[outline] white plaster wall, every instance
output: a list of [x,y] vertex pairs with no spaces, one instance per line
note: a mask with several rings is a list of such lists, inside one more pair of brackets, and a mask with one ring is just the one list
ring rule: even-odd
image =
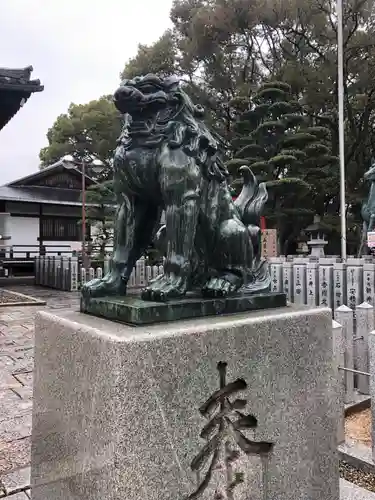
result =
[[[24,248],[13,248],[18,253],[14,253],[14,258],[19,258],[26,257],[26,252],[30,252],[31,257],[39,255],[39,243],[38,239],[39,235],[39,218],[35,217],[10,217],[10,233],[11,239],[4,241],[4,246],[8,248],[11,246],[24,245],[28,245]],[[43,244],[47,247],[48,255],[57,256],[58,252],[67,251],[69,252],[61,255],[71,256],[70,251],[81,249],[81,243],[73,241],[44,241]],[[9,257],[9,252],[7,252],[7,257]]]
[[71,257],[71,251],[80,251],[82,246],[81,242],[73,241],[60,241],[62,242],[54,241],[47,241],[47,240],[42,243],[46,246],[47,255],[53,256],[54,255],[56,256],[59,251],[63,257],[64,256]]
[[[29,251],[34,253],[39,249],[38,245],[39,245],[38,239],[39,235],[39,219],[32,217],[10,217],[10,233],[11,239],[4,242],[6,246],[23,245],[29,245],[24,248],[16,248],[17,253],[15,253],[14,258],[26,257],[24,252]],[[18,253],[22,251],[22,253]]]

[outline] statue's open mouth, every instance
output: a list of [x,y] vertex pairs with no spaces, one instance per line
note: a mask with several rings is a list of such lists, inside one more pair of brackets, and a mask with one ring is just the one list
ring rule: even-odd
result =
[[163,91],[162,88],[153,83],[145,81],[143,82],[128,82],[120,86],[116,91],[114,95],[114,104],[121,113],[138,114],[151,114],[165,107],[168,102],[168,94]]

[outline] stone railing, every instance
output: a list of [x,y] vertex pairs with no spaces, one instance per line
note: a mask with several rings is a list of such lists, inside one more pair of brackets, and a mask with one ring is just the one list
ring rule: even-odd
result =
[[346,305],[352,309],[363,302],[373,305],[375,292],[375,262],[371,259],[348,258],[345,264],[338,257],[322,258],[318,260],[311,260],[307,258],[300,258],[288,259],[280,258],[270,258],[271,290],[275,292],[284,291],[287,295],[288,300],[293,303],[302,305],[304,304],[313,306],[320,305],[325,305],[334,310],[342,305]]
[[[104,262],[104,267],[92,267],[88,269],[79,268],[79,262],[77,257],[50,257],[37,257],[35,260],[35,284],[66,291],[78,291],[81,285],[94,278],[101,278],[107,272],[109,261],[107,258]],[[149,280],[158,276],[163,270],[163,266],[147,266],[144,258],[141,258],[137,263],[130,278],[128,286],[131,289],[143,288]]]
[[339,427],[339,442],[344,442],[344,411],[345,405],[357,402],[370,396],[370,359],[371,344],[370,340],[374,333],[374,310],[373,306],[366,302],[356,306],[354,311],[346,305],[342,305],[335,310],[335,318],[332,323],[333,335],[333,342],[334,364],[338,378],[338,389],[341,412],[341,417]]
[[[285,291],[289,301],[296,304],[319,305],[326,305],[334,310],[344,304],[353,309],[364,301],[370,304],[374,304],[375,286],[375,262],[363,259],[349,258],[346,263],[340,262],[338,258],[323,258],[318,261],[312,261],[307,258],[297,258],[290,260],[280,258],[270,258],[271,290],[275,292]],[[108,270],[108,260],[104,260],[104,267],[91,268],[86,270],[79,268],[78,257],[56,257],[46,256],[35,258],[35,284],[63,290],[78,290],[81,284],[96,277],[100,278]],[[162,266],[148,266],[145,259],[141,258],[137,263],[129,281],[129,288],[141,288],[152,278],[162,272]]]

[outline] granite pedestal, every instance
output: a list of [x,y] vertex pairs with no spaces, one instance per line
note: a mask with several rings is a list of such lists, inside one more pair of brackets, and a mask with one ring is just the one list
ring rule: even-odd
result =
[[338,464],[336,452],[337,420],[336,379],[332,366],[332,322],[330,309],[288,308],[138,327],[124,325],[74,312],[52,314],[41,311],[36,319],[34,402],[32,441],[32,500],[170,500],[228,498],[237,500],[339,500]]

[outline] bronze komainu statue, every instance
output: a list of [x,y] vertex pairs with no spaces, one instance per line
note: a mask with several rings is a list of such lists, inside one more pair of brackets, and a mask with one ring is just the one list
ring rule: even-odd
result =
[[[151,281],[142,292],[142,299],[161,301],[184,296],[187,291],[199,288],[205,297],[224,297],[239,291],[249,293],[268,290],[270,282],[268,265],[260,256],[260,214],[268,198],[265,183],[258,184],[249,167],[241,167],[244,182],[242,191],[236,201],[232,200],[228,183],[228,172],[221,158],[222,140],[208,129],[202,120],[204,109],[200,106],[194,105],[175,77],[162,78],[151,74],[124,81],[114,95],[114,102],[119,111],[125,115],[125,124],[114,155],[114,182],[118,205],[115,224],[114,247],[109,273],[101,279],[92,280],[83,287],[83,294],[87,296],[124,295],[130,275],[136,262],[155,237],[165,253],[164,274]],[[165,226],[159,229],[161,212],[165,210]]]
[[357,256],[361,257],[364,253],[368,253],[367,240],[367,233],[375,231],[375,160],[372,160],[371,167],[365,172],[364,176],[364,180],[370,182],[370,188],[367,200],[363,202],[361,210],[361,214],[363,222],[362,235],[360,248]]

